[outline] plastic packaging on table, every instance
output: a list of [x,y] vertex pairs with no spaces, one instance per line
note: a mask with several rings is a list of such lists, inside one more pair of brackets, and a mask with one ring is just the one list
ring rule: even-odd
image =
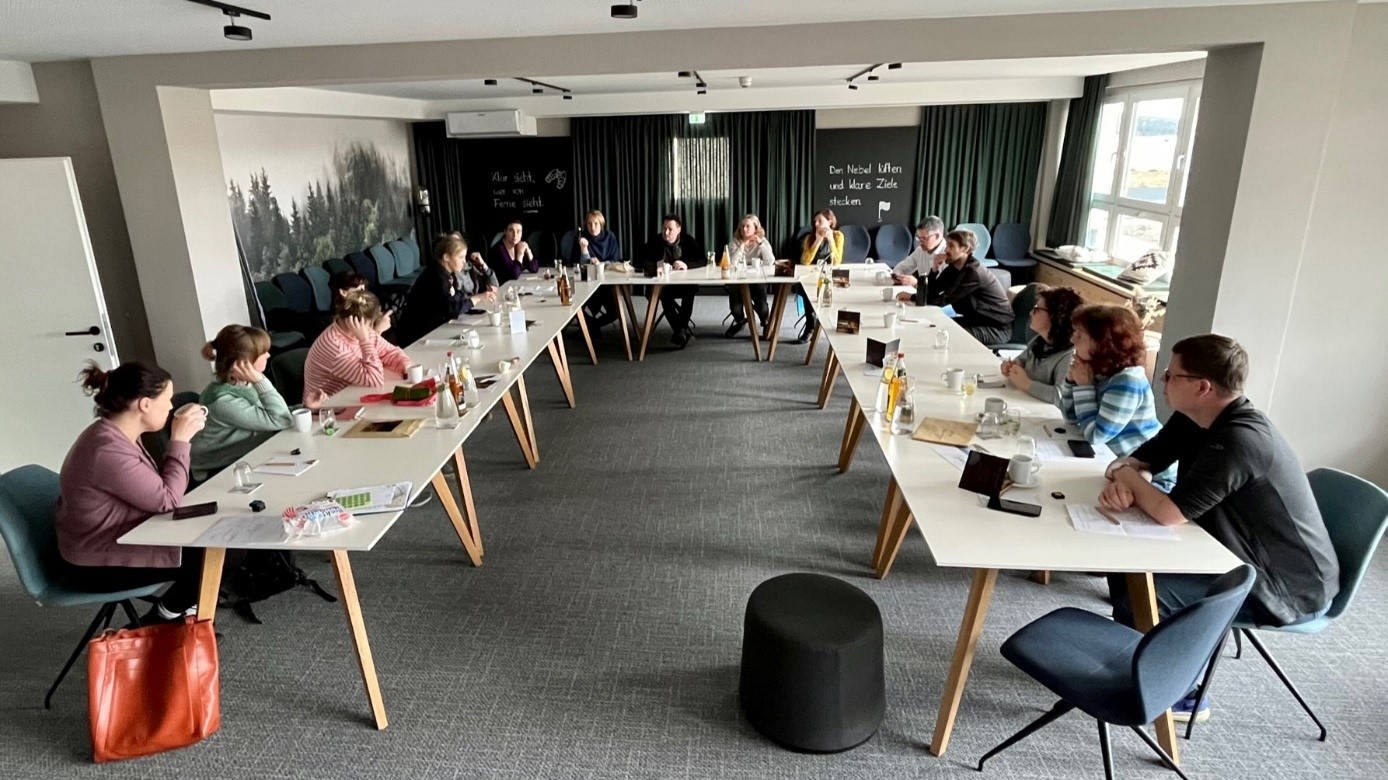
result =
[[283,512],[282,517],[285,532],[293,538],[315,537],[347,529],[356,523],[354,516],[336,501],[324,500],[290,507]]

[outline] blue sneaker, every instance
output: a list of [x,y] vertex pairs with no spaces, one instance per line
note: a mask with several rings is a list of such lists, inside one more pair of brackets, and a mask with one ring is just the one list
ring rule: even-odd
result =
[[1198,707],[1194,695],[1182,699],[1171,708],[1172,720],[1184,723],[1193,719],[1198,723],[1208,720],[1210,716],[1210,698],[1208,694],[1200,701]]

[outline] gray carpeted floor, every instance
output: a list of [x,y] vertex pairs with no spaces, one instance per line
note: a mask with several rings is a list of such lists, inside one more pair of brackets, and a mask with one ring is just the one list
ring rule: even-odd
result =
[[[550,369],[540,364],[528,375],[543,462],[529,473],[502,418],[484,424],[467,448],[487,552],[485,567],[471,568],[437,503],[407,513],[373,553],[354,556],[355,571],[391,723],[387,732],[373,731],[341,610],[304,590],[261,604],[262,627],[221,613],[223,730],[203,744],[158,757],[102,767],[90,765],[83,672],[75,672],[46,713],[42,694],[90,616],[84,611],[38,608],[23,595],[6,558],[0,571],[0,774],[6,777],[106,777],[871,778],[974,775],[970,762],[1052,704],[1051,696],[1004,661],[996,650],[1008,634],[1029,620],[1063,604],[1103,611],[1099,579],[1062,574],[1046,589],[1010,572],[1000,580],[950,751],[941,759],[926,752],[968,584],[968,572],[934,568],[919,537],[909,539],[889,579],[873,581],[866,568],[888,475],[877,447],[867,439],[847,476],[832,467],[848,401],[841,387],[827,412],[812,407],[820,368],[801,366],[804,347],[787,346],[774,364],[753,363],[748,342],[722,339],[718,299],[699,299],[700,338],[682,353],[667,351],[668,331],[660,331],[645,364],[626,364],[610,329],[595,368],[571,345],[579,407],[568,411]],[[1321,636],[1266,639],[1332,730],[1329,743],[1317,743],[1312,724],[1256,655],[1223,664],[1212,717],[1183,748],[1186,771],[1203,778],[1382,777],[1388,749],[1388,651],[1381,639],[1388,624],[1388,572],[1380,555],[1348,617]],[[742,608],[756,583],[788,570],[822,572],[849,579],[877,600],[886,621],[889,711],[879,734],[857,750],[830,756],[795,755],[767,743],[740,718],[736,695]],[[1076,712],[990,763],[988,778],[1102,777],[1094,724]],[[1166,777],[1134,735],[1115,733],[1115,754],[1122,777]],[[327,585],[333,579],[324,561],[303,555],[301,564]]]

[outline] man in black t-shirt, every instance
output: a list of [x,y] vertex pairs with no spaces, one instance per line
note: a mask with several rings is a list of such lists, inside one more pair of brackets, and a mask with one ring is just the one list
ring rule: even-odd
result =
[[[1137,505],[1164,526],[1194,521],[1257,571],[1257,578],[1239,618],[1262,625],[1283,626],[1323,616],[1339,588],[1339,563],[1300,461],[1285,438],[1241,392],[1247,372],[1247,354],[1234,340],[1213,334],[1184,339],[1174,346],[1170,365],[1163,377],[1165,398],[1175,413],[1159,433],[1127,457],[1114,461],[1106,474],[1110,481],[1100,497],[1101,505],[1115,510]],[[1214,575],[1158,575],[1154,578],[1160,612],[1164,615],[1201,598]],[[1125,577],[1109,578],[1116,620],[1132,623]],[[1152,486],[1143,473],[1159,472],[1178,462],[1176,486],[1167,494]]]

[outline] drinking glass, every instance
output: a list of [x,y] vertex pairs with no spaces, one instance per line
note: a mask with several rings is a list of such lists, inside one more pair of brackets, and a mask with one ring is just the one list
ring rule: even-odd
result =
[[1023,412],[1019,409],[1008,409],[1005,413],[1005,429],[1008,434],[1015,437],[1020,435],[1023,419]]
[[935,332],[934,339],[934,348],[942,350],[948,348],[949,340],[949,333],[942,329],[940,329]]
[[337,429],[334,411],[330,408],[322,408],[320,411],[320,425],[323,433],[328,436],[334,436]]
[[1027,435],[1019,435],[1017,441],[1017,447],[1016,454],[1026,456],[1035,460],[1037,455],[1035,439],[1031,436]]
[[246,490],[252,483],[252,470],[250,464],[244,461],[235,464],[234,469],[234,478],[235,488],[241,490]]
[[969,375],[964,378],[963,390],[965,397],[972,397],[977,390],[977,378],[973,375]]

